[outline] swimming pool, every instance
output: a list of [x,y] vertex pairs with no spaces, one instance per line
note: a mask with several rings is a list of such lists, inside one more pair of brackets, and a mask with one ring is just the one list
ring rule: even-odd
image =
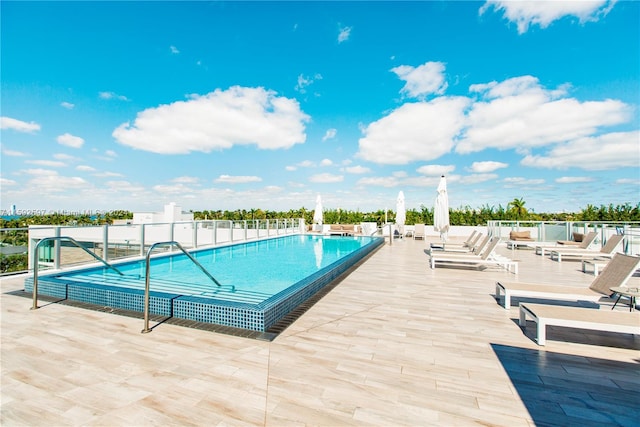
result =
[[[214,283],[182,253],[152,257],[150,271],[150,313],[159,315],[256,331],[265,331],[382,244],[384,240],[378,237],[357,236],[344,237],[301,234],[194,251],[190,254],[211,273],[221,286]],[[144,306],[145,260],[137,260],[114,264],[123,276],[104,266],[38,276],[38,294],[111,307],[142,312]],[[25,279],[25,291],[30,292],[33,288],[33,277]]]

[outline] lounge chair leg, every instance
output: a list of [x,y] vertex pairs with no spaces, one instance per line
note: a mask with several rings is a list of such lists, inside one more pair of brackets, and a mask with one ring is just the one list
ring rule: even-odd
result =
[[519,324],[521,328],[526,329],[526,310],[525,310],[522,308],[520,308],[519,315]]
[[538,345],[543,346],[546,344],[546,324],[538,318],[537,325],[537,341]]
[[620,294],[618,294],[618,297],[612,308],[612,310],[615,309],[616,306],[620,299],[621,299],[622,295]]

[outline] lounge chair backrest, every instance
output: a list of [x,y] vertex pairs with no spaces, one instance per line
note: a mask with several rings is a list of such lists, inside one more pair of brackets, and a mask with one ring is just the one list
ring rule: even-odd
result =
[[624,237],[623,235],[615,234],[617,235],[612,235],[607,241],[605,245],[601,248],[600,252],[604,253],[609,254],[613,253],[616,248],[623,239]]
[[623,286],[640,266],[640,257],[616,253],[613,257],[607,264],[599,275],[594,279],[589,288],[594,291],[604,295],[610,296],[612,293],[609,288]]
[[473,230],[470,236],[465,240],[464,244],[471,246],[474,244],[477,239],[475,238],[477,233],[477,231],[475,230]]
[[471,248],[474,248],[479,241],[482,235],[483,234],[474,230],[474,233],[472,233],[472,237],[466,242],[467,246]]
[[491,238],[490,242],[484,251],[481,256],[482,259],[485,260],[493,253],[496,247],[500,241],[500,237],[494,237],[492,238]]
[[[473,246],[471,251],[477,255],[480,255],[482,252],[486,247],[489,242],[490,238],[490,236],[486,236],[485,238],[474,246]],[[482,236],[482,233],[480,233],[480,236]]]
[[579,247],[583,249],[587,249],[595,239],[597,236],[597,232],[590,232],[586,234],[585,234],[582,241],[580,246]]

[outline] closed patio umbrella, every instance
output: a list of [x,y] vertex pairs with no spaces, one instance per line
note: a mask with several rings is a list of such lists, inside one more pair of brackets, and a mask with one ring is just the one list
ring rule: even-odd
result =
[[322,227],[323,221],[323,210],[321,196],[317,194],[315,210],[314,212],[313,221],[314,223],[319,225],[321,231]]
[[398,227],[400,235],[404,235],[404,227],[406,220],[405,198],[403,191],[400,191],[397,198],[396,211],[396,217],[395,222]]
[[450,227],[449,218],[449,204],[445,176],[443,175],[440,179],[437,191],[437,195],[434,208],[434,230],[440,233],[440,236],[443,241],[446,241],[448,232]]

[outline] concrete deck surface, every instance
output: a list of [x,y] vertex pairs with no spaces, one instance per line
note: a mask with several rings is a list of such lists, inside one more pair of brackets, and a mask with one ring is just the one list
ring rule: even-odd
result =
[[[533,327],[523,333],[517,323],[517,306],[505,311],[493,298],[496,279],[558,283],[586,287],[594,277],[580,271],[580,262],[555,262],[526,250],[509,251],[501,244],[498,252],[521,260],[518,276],[496,268],[476,271],[454,268],[429,269],[425,250],[429,241],[404,239],[385,245],[270,343],[166,324],[157,325],[151,333],[141,334],[143,320],[52,303],[31,312],[31,300],[7,293],[22,288],[23,277],[1,279],[1,426],[429,426],[639,425],[640,417],[640,336],[550,327],[545,348],[533,342]],[[611,301],[602,301],[601,309],[610,309]]]

